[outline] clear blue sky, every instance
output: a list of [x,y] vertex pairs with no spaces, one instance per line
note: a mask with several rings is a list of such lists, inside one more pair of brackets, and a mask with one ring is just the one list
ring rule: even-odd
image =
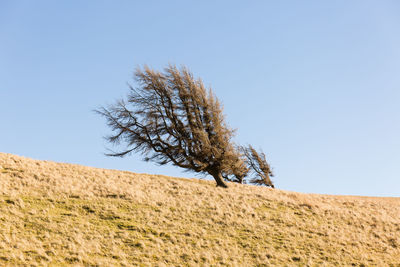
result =
[[135,67],[145,64],[160,70],[169,63],[188,66],[196,76],[202,78],[224,104],[227,121],[237,132],[236,141],[263,149],[276,172],[275,183],[279,189],[316,193],[388,196],[400,196],[400,1],[162,1],[36,1],[2,0],[0,4],[0,151],[40,159],[81,164],[98,167],[188,177],[195,177],[194,173],[182,173],[179,168],[171,166],[164,167],[142,162],[140,156],[132,156],[122,159],[104,157],[107,145],[101,137],[109,133],[104,120],[91,111],[98,106],[111,103],[128,93],[127,82],[132,82],[132,73]]

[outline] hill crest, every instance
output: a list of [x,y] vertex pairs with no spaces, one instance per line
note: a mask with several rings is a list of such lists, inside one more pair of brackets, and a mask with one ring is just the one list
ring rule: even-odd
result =
[[400,264],[400,198],[337,196],[306,194],[246,185],[233,184],[227,189],[217,188],[213,182],[195,179],[178,178],[88,167],[78,165],[35,160],[0,152],[0,265],[30,264],[113,265],[117,266],[142,264],[171,265],[306,265],[330,264],[335,265],[379,265]]

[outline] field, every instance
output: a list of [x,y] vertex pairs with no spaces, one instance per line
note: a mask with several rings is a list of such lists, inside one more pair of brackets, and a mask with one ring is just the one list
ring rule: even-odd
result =
[[230,184],[228,189],[217,188],[214,182],[195,179],[187,179],[94,168],[76,165],[34,160],[9,154],[0,153],[0,266],[232,266],[400,266],[400,198],[355,197],[306,194],[246,185]]

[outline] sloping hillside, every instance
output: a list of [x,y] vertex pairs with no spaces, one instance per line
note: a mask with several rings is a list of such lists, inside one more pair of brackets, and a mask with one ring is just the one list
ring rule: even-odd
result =
[[93,168],[75,165],[34,160],[0,152],[0,266],[32,265],[43,266],[63,266],[67,264],[75,266],[197,266],[223,265],[238,266],[264,266],[277,265],[297,266],[344,265],[363,266],[400,266],[400,198],[353,197],[304,194],[258,187],[233,184],[227,189],[216,188],[214,182],[192,179],[184,179]]

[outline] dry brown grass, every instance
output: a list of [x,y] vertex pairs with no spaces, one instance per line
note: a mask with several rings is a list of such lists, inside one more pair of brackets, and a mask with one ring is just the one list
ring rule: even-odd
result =
[[64,266],[69,264],[75,266],[208,266],[212,265],[249,266],[400,266],[400,199],[303,194],[260,187],[231,184],[229,189],[216,188],[214,182],[191,179],[184,179],[93,168],[75,165],[34,160],[0,152],[0,266]]

